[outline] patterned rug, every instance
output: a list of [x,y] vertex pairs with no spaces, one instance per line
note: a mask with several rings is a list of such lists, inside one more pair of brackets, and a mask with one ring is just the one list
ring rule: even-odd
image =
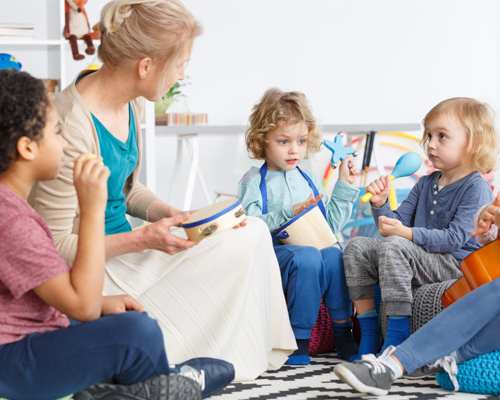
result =
[[358,399],[401,400],[405,399],[424,400],[444,399],[448,400],[499,399],[499,397],[495,396],[451,392],[441,388],[434,377],[426,377],[418,380],[398,379],[387,396],[377,396],[363,395],[342,382],[333,372],[334,365],[340,362],[335,353],[329,353],[315,356],[311,356],[311,363],[307,366],[284,366],[279,370],[264,374],[254,381],[242,383],[236,383],[227,387],[221,394],[210,398],[214,400],[261,400],[276,399],[299,400],[314,399],[318,400],[329,399],[349,399],[354,400]]

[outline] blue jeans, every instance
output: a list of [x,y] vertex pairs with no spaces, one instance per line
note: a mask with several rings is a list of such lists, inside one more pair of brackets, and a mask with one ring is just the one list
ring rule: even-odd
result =
[[449,354],[458,349],[461,356],[465,361],[483,354],[489,353],[500,349],[500,278],[499,278],[476,289],[454,303],[422,327],[399,346],[394,353],[409,374],[416,369]]
[[335,320],[341,320],[349,318],[352,312],[351,302],[345,279],[343,259],[343,252],[335,247],[328,247],[320,251],[314,247],[290,245],[273,245],[280,266],[283,290],[287,295],[289,316],[292,328],[296,339],[309,339],[311,335],[311,329],[315,326],[322,298],[331,318]]
[[44,333],[34,333],[17,342],[7,344],[0,346],[0,396],[12,400],[28,399],[33,400],[51,400],[75,393],[101,381],[111,379],[120,384],[131,384],[161,374],[166,374],[170,372],[165,352],[162,333],[156,321],[148,317],[146,313],[130,311],[125,313],[108,315],[91,322],[83,323],[72,321],[69,327]]

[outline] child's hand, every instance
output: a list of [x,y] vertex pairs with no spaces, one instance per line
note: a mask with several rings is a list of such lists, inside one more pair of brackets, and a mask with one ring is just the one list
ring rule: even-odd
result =
[[139,302],[129,295],[118,295],[114,296],[102,296],[102,315],[120,313],[124,312],[128,310],[133,310],[141,312],[144,312],[144,308]]
[[500,205],[500,193],[498,193],[496,198],[493,203],[490,204],[484,208],[479,217],[478,224],[477,226],[471,234],[471,236],[476,236],[479,234],[483,234],[489,231],[489,230],[494,222],[498,227],[497,219],[496,214],[499,209]]
[[320,194],[316,197],[314,197],[312,193],[311,193],[307,200],[303,202],[294,204],[292,207],[293,212],[294,216],[296,216],[309,207],[315,204],[322,199],[323,195],[321,194]]
[[389,218],[384,216],[380,216],[378,220],[378,226],[381,237],[398,236],[405,238],[409,240],[413,240],[413,236],[411,228],[404,226],[400,220],[396,219]]
[[107,204],[107,183],[110,173],[109,169],[102,164],[102,158],[88,158],[90,154],[82,154],[75,162],[73,177],[74,183],[78,198],[80,209],[87,212],[104,212]]
[[356,179],[359,174],[359,171],[351,156],[346,156],[348,157],[344,158],[339,168],[339,180],[352,184],[354,183]]
[[381,176],[380,178],[370,183],[366,188],[366,192],[372,193],[373,197],[370,200],[371,204],[376,208],[380,208],[384,206],[387,201],[389,194],[391,189],[390,176]]

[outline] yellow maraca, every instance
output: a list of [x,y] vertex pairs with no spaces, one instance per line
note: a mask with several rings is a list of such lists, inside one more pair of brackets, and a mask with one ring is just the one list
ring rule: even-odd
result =
[[[98,156],[92,153],[90,153],[85,159],[83,162],[83,164],[90,159],[98,158],[96,157]],[[104,164],[101,160],[100,165],[104,165]]]
[[[422,160],[419,154],[415,152],[408,152],[401,156],[398,160],[390,177],[390,181],[393,181],[394,179],[406,176],[409,176],[417,172],[421,165]],[[361,202],[365,203],[373,197],[373,194],[368,192],[361,197]]]

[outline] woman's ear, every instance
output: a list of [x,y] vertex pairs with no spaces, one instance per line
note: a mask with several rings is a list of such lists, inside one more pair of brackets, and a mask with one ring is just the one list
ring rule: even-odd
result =
[[39,147],[37,142],[25,136],[23,136],[18,140],[17,145],[17,150],[21,159],[23,159],[27,161],[31,161],[35,159],[38,152]]
[[148,57],[145,58],[141,59],[140,59],[137,64],[137,69],[140,79],[145,79],[149,73],[151,73],[153,65],[152,59]]

